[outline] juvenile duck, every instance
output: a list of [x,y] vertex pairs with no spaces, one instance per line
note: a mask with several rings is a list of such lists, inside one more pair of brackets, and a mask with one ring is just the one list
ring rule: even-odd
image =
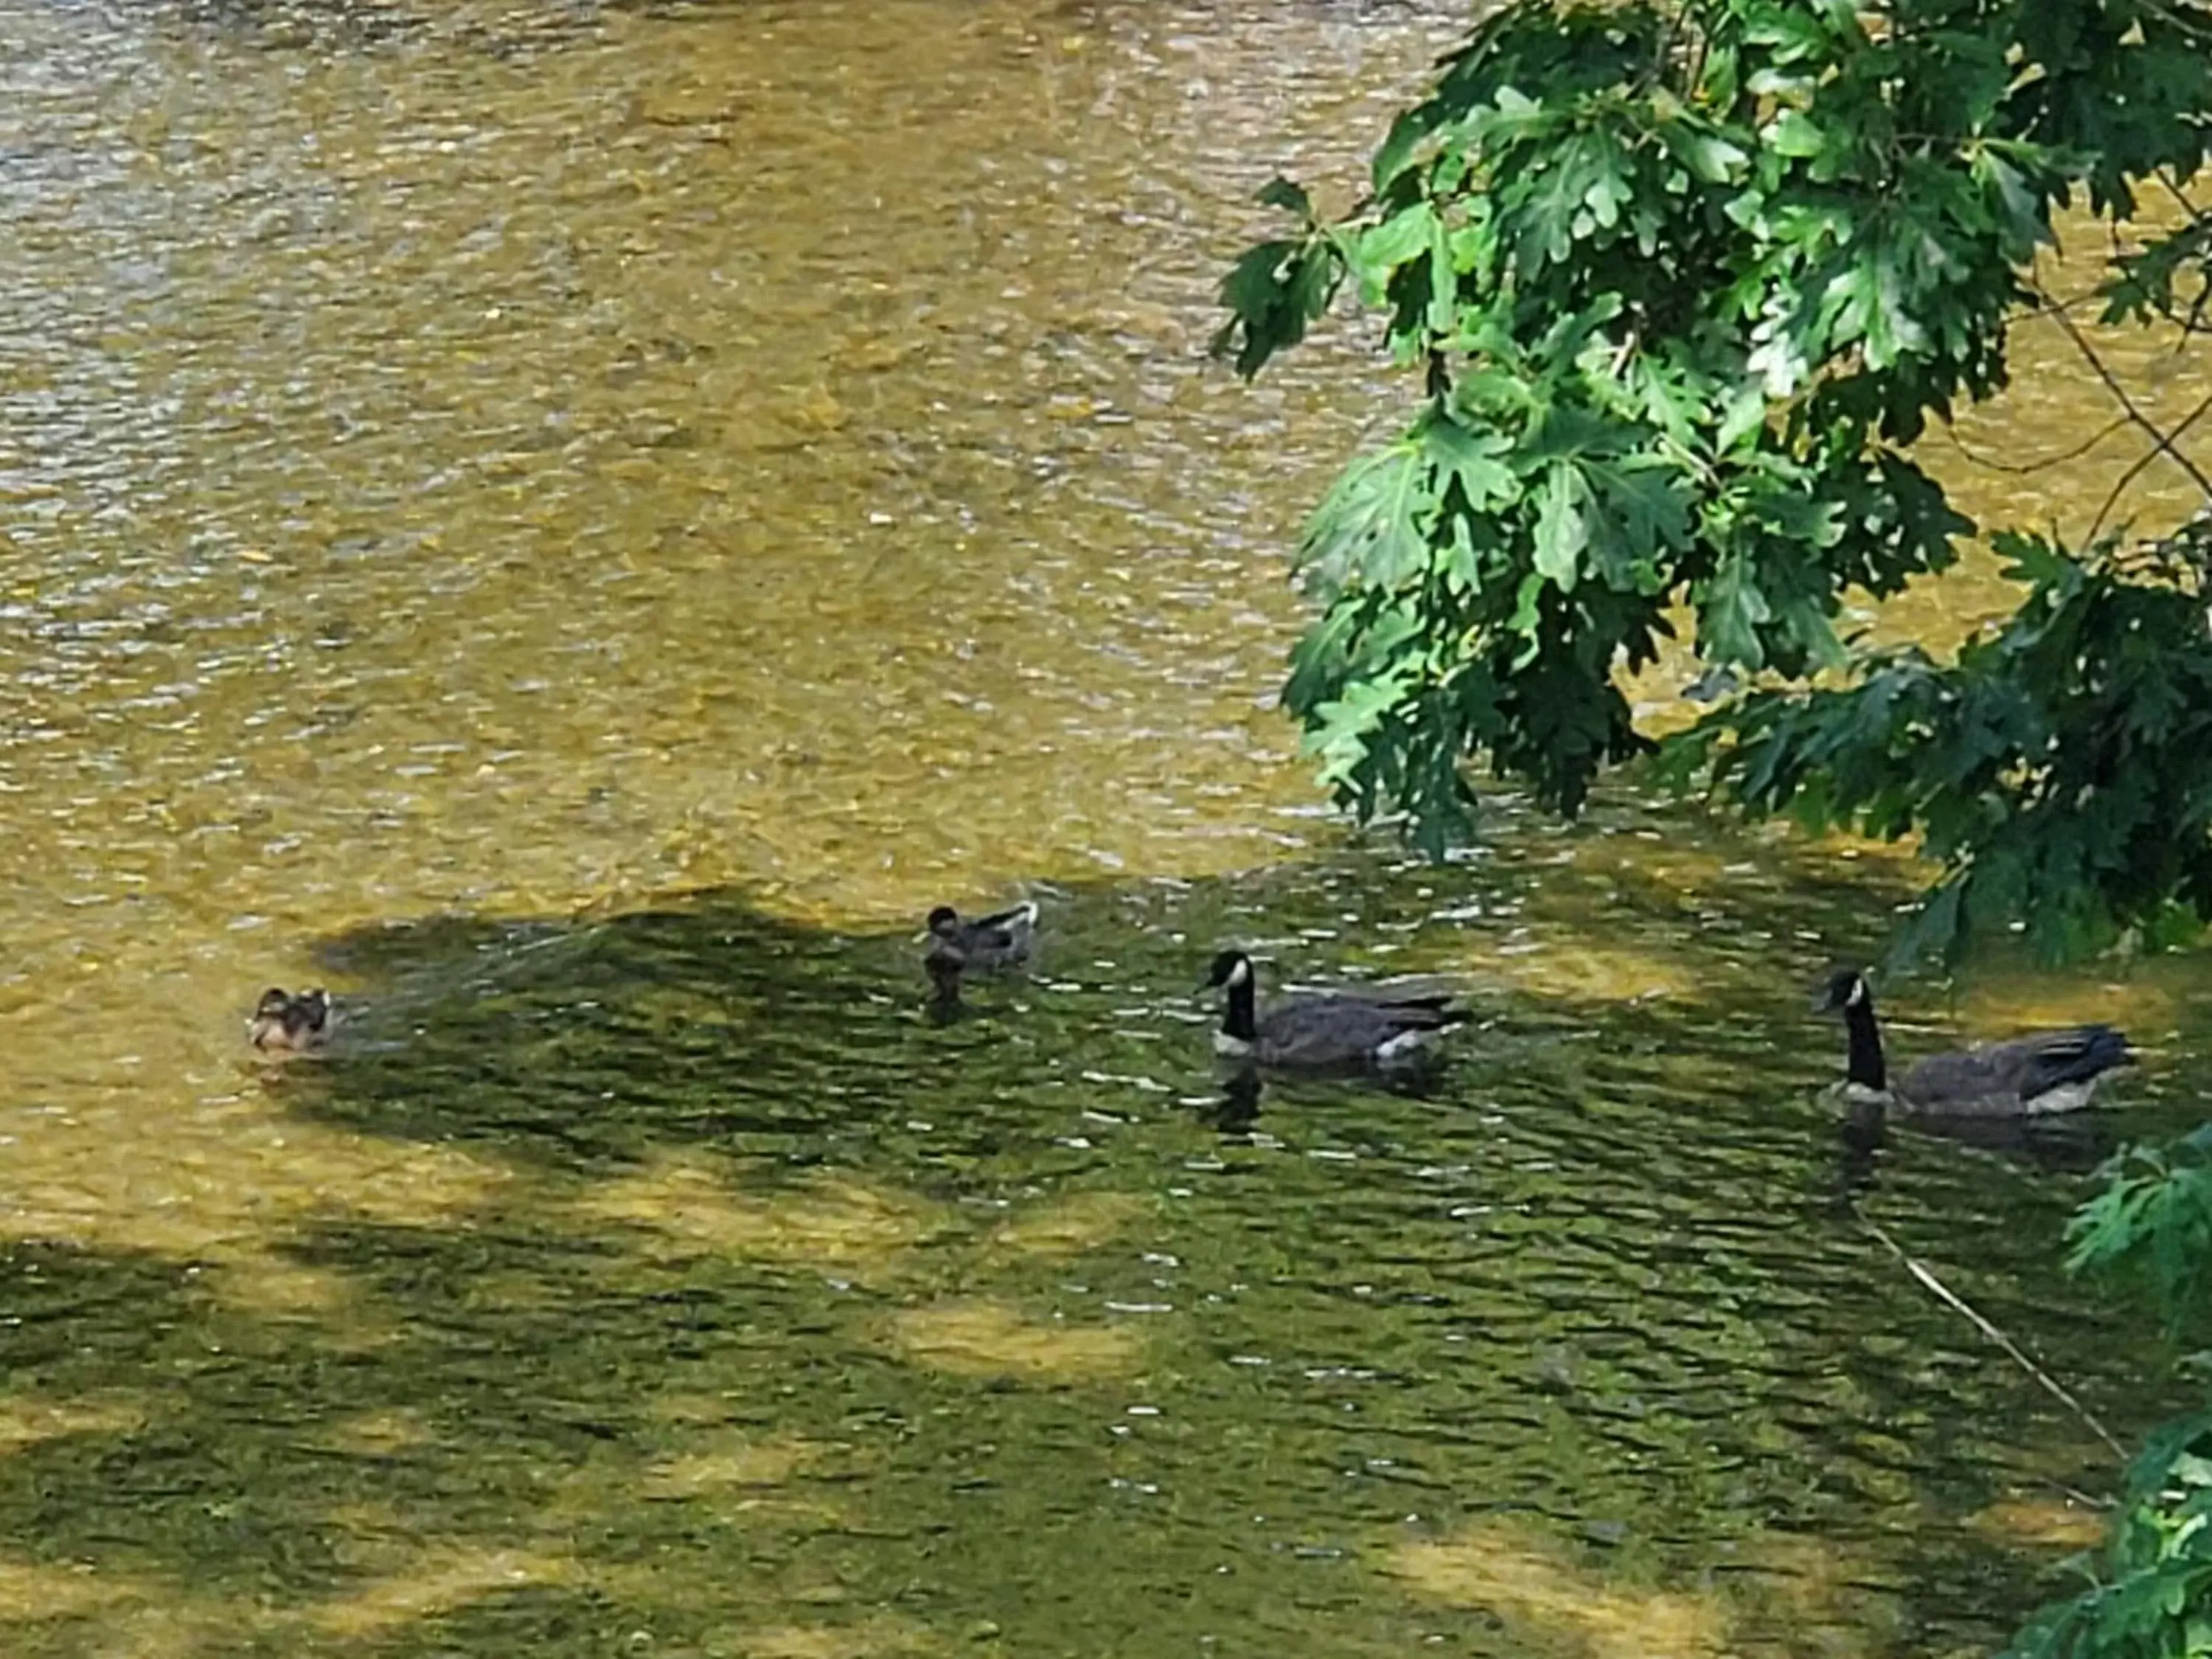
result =
[[1274,1067],[1323,1069],[1357,1066],[1389,1066],[1402,1062],[1439,1033],[1469,1017],[1465,1010],[1451,1006],[1451,992],[1427,984],[1297,993],[1280,999],[1262,1010],[1256,1006],[1254,965],[1247,953],[1231,948],[1218,953],[1209,971],[1208,987],[1227,988],[1224,1018],[1212,1042],[1217,1054]]
[[965,921],[951,906],[939,905],[927,917],[929,943],[925,961],[933,980],[943,985],[948,972],[953,976],[965,970],[994,971],[1022,963],[1030,957],[1041,912],[1035,901],[1026,901],[1009,909]]
[[322,1048],[327,1043],[335,1021],[331,1000],[325,990],[317,987],[295,995],[275,986],[264,992],[248,1026],[249,1039],[255,1048],[264,1051],[302,1052]]
[[1834,972],[1816,1006],[1822,1012],[1842,1013],[1849,1036],[1845,1098],[1911,1115],[1990,1117],[2037,1115],[2073,1111],[2087,1105],[2106,1072],[2133,1063],[2129,1043],[2121,1031],[2103,1024],[2039,1032],[2005,1042],[1925,1057],[1893,1085],[1889,1080],[1870,988],[1861,972],[1847,969]]

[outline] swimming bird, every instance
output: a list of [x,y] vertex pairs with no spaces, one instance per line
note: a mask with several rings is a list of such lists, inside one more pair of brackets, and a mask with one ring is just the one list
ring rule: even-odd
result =
[[929,939],[925,964],[940,987],[951,977],[969,970],[995,971],[1025,963],[1030,954],[1041,912],[1035,901],[1026,901],[1009,909],[965,921],[951,906],[939,905],[931,912],[927,921]]
[[332,1005],[326,991],[318,987],[294,995],[276,986],[264,992],[247,1028],[252,1045],[263,1051],[303,1052],[321,1048],[327,1044],[335,1020]]
[[1386,1068],[1413,1058],[1425,1043],[1468,1017],[1466,1010],[1452,1006],[1452,993],[1431,982],[1294,993],[1260,1009],[1256,1003],[1255,969],[1249,956],[1240,950],[1224,949],[1212,961],[1206,984],[1226,990],[1223,1020],[1212,1040],[1216,1052],[1226,1057],[1276,1067],[1322,1069],[1369,1066]]
[[2106,1073],[2132,1063],[2133,1055],[2124,1033],[2101,1024],[2038,1032],[2002,1042],[1927,1056],[1893,1084],[1890,1083],[1871,991],[1863,973],[1844,968],[1833,973],[1816,1006],[1820,1012],[1842,1013],[1849,1036],[1845,1099],[1914,1115],[1993,1117],[2056,1114],[2086,1107]]

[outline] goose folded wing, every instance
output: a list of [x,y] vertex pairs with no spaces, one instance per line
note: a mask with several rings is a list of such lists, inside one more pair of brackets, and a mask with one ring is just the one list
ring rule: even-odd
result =
[[1924,1100],[1964,1102],[2010,1099],[2028,1102],[2055,1089],[2088,1081],[2130,1058],[2123,1034],[2108,1026],[2094,1025],[2045,1032],[1968,1051],[1932,1055],[1914,1066],[1906,1082],[1905,1093]]
[[1362,1003],[1416,1020],[1426,1015],[1444,1017],[1444,1022],[1465,1017],[1463,1010],[1455,1006],[1460,989],[1449,982],[1431,977],[1407,977],[1328,993],[1334,999]]
[[1443,1006],[1446,996],[1418,997],[1407,1000],[1386,1000],[1366,994],[1312,994],[1287,998],[1269,1011],[1265,1021],[1271,1038],[1288,1047],[1324,1042],[1356,1048],[1373,1048],[1412,1030],[1438,1029],[1464,1017]]
[[1996,1051],[2008,1056],[2006,1063],[2018,1078],[2021,1096],[2026,1099],[2067,1085],[2087,1082],[2112,1069],[2128,1063],[2132,1058],[2124,1036],[2111,1026],[2098,1024],[2038,1034],[1997,1048]]

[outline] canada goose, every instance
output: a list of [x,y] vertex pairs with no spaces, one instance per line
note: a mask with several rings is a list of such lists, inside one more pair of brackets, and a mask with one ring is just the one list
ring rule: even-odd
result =
[[1009,909],[965,921],[951,906],[939,905],[927,918],[929,942],[925,964],[941,989],[947,979],[966,970],[994,971],[1022,963],[1030,956],[1041,910],[1034,901],[1026,901]]
[[1451,993],[1431,983],[1296,993],[1261,1009],[1256,1008],[1254,964],[1244,951],[1231,949],[1218,953],[1209,971],[1208,987],[1227,988],[1224,1018],[1212,1042],[1217,1053],[1230,1058],[1288,1068],[1333,1068],[1351,1066],[1389,1066],[1407,1060],[1442,1030],[1468,1018],[1465,1010],[1451,1006]]
[[263,1051],[305,1052],[325,1047],[335,1023],[333,1008],[327,993],[319,987],[295,995],[273,986],[264,993],[248,1024],[248,1035],[252,1046]]
[[2094,1024],[2041,1032],[1968,1050],[1937,1054],[1919,1060],[1893,1086],[1889,1081],[1871,991],[1862,972],[1844,968],[1833,973],[1817,1006],[1823,1012],[1842,1012],[1849,1038],[1845,1098],[1914,1115],[1971,1116],[2039,1115],[2075,1110],[2087,1105],[2105,1073],[2133,1062],[2125,1036],[2110,1025]]

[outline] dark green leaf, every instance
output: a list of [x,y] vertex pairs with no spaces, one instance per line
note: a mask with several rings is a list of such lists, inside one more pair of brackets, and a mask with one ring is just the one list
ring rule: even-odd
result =
[[1260,191],[1257,198],[1261,204],[1284,209],[1295,214],[1309,224],[1313,221],[1312,207],[1308,193],[1299,185],[1285,178],[1278,175]]
[[1571,590],[1577,584],[1579,557],[1588,544],[1589,535],[1584,510],[1590,496],[1582,470],[1571,461],[1560,460],[1550,465],[1540,488],[1539,516],[1535,526],[1533,561],[1534,572],[1562,590]]

